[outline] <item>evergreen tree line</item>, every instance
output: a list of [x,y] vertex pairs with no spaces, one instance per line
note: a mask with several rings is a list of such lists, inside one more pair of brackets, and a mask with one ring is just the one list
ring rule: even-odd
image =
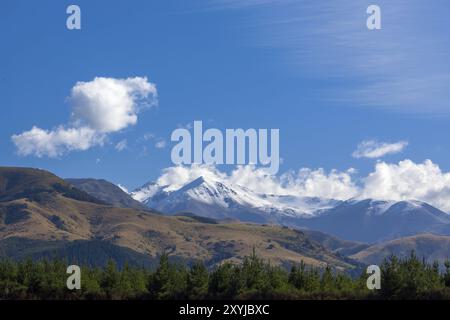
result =
[[120,269],[111,260],[104,268],[81,266],[81,290],[67,290],[66,282],[69,275],[65,273],[68,264],[60,260],[49,260],[35,261],[30,259],[18,262],[6,260],[0,261],[0,299],[225,299],[450,299],[450,261],[446,261],[444,272],[440,271],[438,263],[429,264],[418,259],[414,253],[402,260],[392,255],[381,264],[381,290],[367,290],[366,281],[368,276],[364,271],[359,277],[353,278],[343,273],[333,271],[330,267],[321,269],[308,267],[303,263],[293,266],[290,271],[266,262],[253,253],[240,264],[224,263],[209,271],[201,262],[188,267],[170,262],[167,255],[163,255],[156,270],[126,266]]

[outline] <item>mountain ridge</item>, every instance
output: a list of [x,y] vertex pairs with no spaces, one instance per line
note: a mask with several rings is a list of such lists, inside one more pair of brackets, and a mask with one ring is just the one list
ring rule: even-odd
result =
[[[211,266],[226,261],[241,261],[255,249],[261,257],[275,264],[287,266],[303,261],[308,265],[323,267],[328,264],[339,270],[348,270],[357,268],[360,263],[338,255],[306,236],[303,232],[285,227],[242,223],[215,223],[188,216],[164,216],[147,211],[140,211],[135,209],[114,207],[98,201],[94,202],[85,201],[80,197],[72,197],[72,195],[87,195],[55,175],[34,169],[16,169],[19,180],[11,179],[11,172],[0,168],[1,196],[0,207],[0,242],[10,239],[26,239],[34,241],[36,246],[50,242],[74,243],[76,241],[100,241],[115,246],[113,251],[123,256],[130,256],[119,247],[131,249],[135,258],[142,255],[152,258],[158,257],[163,253],[168,253],[171,257],[187,261],[200,260]],[[29,192],[21,194],[19,186],[26,187]],[[63,185],[63,189],[53,189],[55,183]],[[65,187],[73,193],[67,194]],[[37,246],[34,252],[41,251]],[[89,200],[95,199],[89,195]]]
[[140,210],[149,210],[149,208],[140,202],[134,199],[127,193],[123,189],[116,185],[103,179],[81,178],[68,178],[64,180],[66,181],[74,186],[78,189],[83,191],[104,202],[111,205],[116,207],[127,208],[132,208]]
[[399,238],[382,243],[373,245],[353,254],[349,255],[352,258],[367,264],[380,264],[386,258],[392,255],[402,258],[408,257],[413,251],[419,258],[423,258],[430,263],[438,261],[442,266],[446,259],[450,259],[450,237],[431,234],[419,234],[412,236]]
[[[191,207],[195,208],[199,211],[206,211],[202,213],[207,215],[211,208],[204,210],[197,205],[215,205],[215,210],[221,214],[216,214],[215,218],[236,218],[236,210],[240,210],[259,217],[254,221],[261,222],[275,222],[278,216],[288,215],[291,216],[312,216],[314,212],[327,209],[340,202],[340,201],[332,199],[322,199],[315,197],[297,197],[292,195],[278,196],[267,194],[259,194],[251,190],[244,186],[236,185],[229,185],[217,179],[210,180],[201,176],[186,183],[179,188],[172,190],[171,186],[160,186],[154,182],[149,182],[131,192],[131,196],[135,199],[153,208],[168,214],[175,214],[179,211],[193,211]],[[310,209],[314,206],[314,210]]]
[[139,194],[141,200],[164,214],[170,215],[186,211],[202,216],[217,219],[232,219],[260,223],[272,223],[304,229],[318,230],[343,239],[368,243],[385,241],[393,238],[427,232],[446,235],[450,235],[450,215],[426,203],[415,200],[392,201],[371,199],[359,199],[339,200],[289,195],[258,194],[244,187],[233,185],[228,185],[224,182],[215,180],[209,181],[203,177],[199,177],[174,190],[168,191],[172,186],[159,186],[155,183],[147,184],[152,186],[152,192],[146,197],[139,187],[132,194]]
[[422,233],[432,233],[446,235],[450,235],[450,216],[444,212],[426,203],[417,201],[401,201],[393,203],[388,201],[367,199],[359,201],[352,200],[345,201],[334,208],[329,210],[320,216],[298,222],[293,221],[293,224],[301,223],[302,226],[307,228],[321,231],[344,239],[369,243],[380,242],[397,238]]

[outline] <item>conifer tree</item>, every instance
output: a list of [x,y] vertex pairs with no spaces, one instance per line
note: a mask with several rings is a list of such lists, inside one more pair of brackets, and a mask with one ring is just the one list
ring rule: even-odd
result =
[[193,264],[188,273],[187,286],[187,294],[190,299],[200,299],[204,298],[207,294],[208,290],[208,284],[209,276],[208,271],[204,265],[200,262],[195,262],[197,263]]

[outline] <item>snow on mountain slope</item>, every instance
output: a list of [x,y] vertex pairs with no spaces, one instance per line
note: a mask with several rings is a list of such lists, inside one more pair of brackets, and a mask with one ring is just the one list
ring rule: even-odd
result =
[[145,203],[150,199],[160,190],[161,190],[161,187],[155,183],[151,182],[150,182],[137,189],[130,193],[133,198],[138,201]]
[[[161,210],[157,208],[163,207],[163,201],[174,191],[167,191],[171,189],[170,186],[162,186],[154,182],[150,182],[137,189],[132,192],[131,195],[134,199],[143,203],[150,208],[156,210]],[[160,211],[164,213],[170,213],[165,211]]]
[[167,191],[173,189],[168,186],[160,186],[154,183],[149,183],[131,193],[133,198],[144,203],[152,208],[167,214],[174,214],[179,212],[190,211],[199,215],[217,218],[233,218],[243,220],[244,216],[251,221],[275,222],[284,216],[296,217],[303,216],[311,216],[317,213],[335,206],[340,201],[308,197],[284,196],[259,194],[240,185],[228,185],[217,179],[207,179],[202,176],[174,191]]
[[200,215],[218,219],[229,218],[246,220],[258,222],[264,222],[268,220],[260,215],[265,212],[258,212],[257,207],[270,206],[270,203],[259,196],[244,188],[236,186],[230,187],[217,180],[207,179],[200,177],[195,180],[174,191],[168,191],[169,187],[161,187],[155,184],[148,184],[142,188],[133,192],[134,199],[139,199],[152,208],[167,214],[174,214],[182,212],[190,212]]
[[418,201],[401,201],[397,202],[368,199],[360,200],[352,199],[344,202],[331,209],[327,210],[320,215],[307,219],[299,219],[291,220],[289,224],[305,227],[314,230],[318,230],[348,240],[366,242],[377,242],[420,233],[430,233],[446,235],[450,235],[450,216],[442,211],[426,203]]
[[375,216],[378,215],[382,215],[388,211],[393,205],[397,203],[397,201],[376,200],[374,199],[350,199],[341,203],[343,206],[347,208],[364,206],[364,210],[365,215],[371,215]]
[[200,177],[186,184],[180,188],[171,186],[160,186],[154,183],[150,183],[133,192],[132,196],[148,206],[165,214],[192,213],[201,216],[217,219],[234,219],[242,221],[261,223],[273,223],[300,228],[322,231],[344,239],[365,242],[378,242],[401,236],[407,236],[425,232],[429,232],[437,234],[450,235],[450,215],[443,212],[423,202],[417,201],[389,201],[369,199],[352,199],[345,201],[318,198],[287,195],[258,194],[242,186],[236,185],[229,185],[218,179]]
[[314,216],[334,207],[343,201],[331,199],[326,199],[315,197],[306,197],[287,195],[262,195],[263,198],[269,201],[270,205],[269,207],[273,208],[279,211],[284,211],[285,215],[294,216]]

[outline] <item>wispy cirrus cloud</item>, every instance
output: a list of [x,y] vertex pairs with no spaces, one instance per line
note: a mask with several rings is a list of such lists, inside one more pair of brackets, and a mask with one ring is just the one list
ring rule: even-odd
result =
[[408,143],[407,141],[400,141],[392,143],[386,142],[381,142],[374,140],[365,140],[358,144],[357,149],[351,154],[355,158],[380,158],[386,155],[398,153],[403,151],[407,147]]
[[126,149],[127,149],[127,145],[128,143],[127,139],[124,139],[120,141],[116,144],[115,149],[120,152]]
[[155,143],[155,147],[158,149],[163,149],[165,148],[167,143],[166,142],[164,139],[162,139],[160,140]]
[[241,28],[249,34],[249,41],[258,46],[276,50],[287,63],[302,76],[326,79],[343,84],[337,88],[332,85],[322,88],[327,101],[355,107],[373,107],[403,113],[450,115],[450,91],[447,86],[450,81],[450,66],[447,62],[450,58],[450,44],[447,31],[450,27],[450,8],[445,0],[438,0],[431,3],[417,0],[375,1],[381,8],[382,29],[371,31],[366,28],[367,8],[374,1],[364,0],[360,1],[346,0],[322,1],[306,0],[302,1],[282,0],[214,0],[217,7],[224,10],[246,10],[246,20],[242,22]]

